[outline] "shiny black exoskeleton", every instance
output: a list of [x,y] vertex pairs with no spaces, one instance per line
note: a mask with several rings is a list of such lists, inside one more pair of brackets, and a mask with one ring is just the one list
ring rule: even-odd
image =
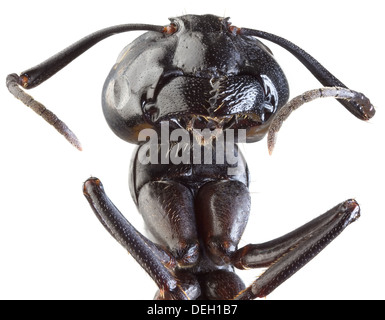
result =
[[[139,233],[118,210],[106,195],[99,179],[90,177],[84,184],[83,191],[97,217],[114,238],[125,247],[153,279],[159,288],[156,299],[252,299],[267,295],[309,261],[359,216],[359,205],[353,200],[347,200],[315,219],[284,236],[262,244],[250,244],[238,249],[239,242],[248,220],[250,208],[249,177],[246,161],[238,149],[237,143],[259,141],[268,133],[270,150],[274,144],[274,135],[290,113],[304,103],[320,97],[334,97],[358,118],[365,120],[374,116],[374,108],[365,96],[349,89],[307,53],[289,41],[274,35],[257,30],[233,27],[227,19],[211,15],[185,15],[171,20],[170,26],[129,24],[104,29],[83,39],[39,65],[24,72],[19,76],[13,73],[6,78],[9,91],[43,117],[80,150],[80,144],[75,135],[50,111],[23,91],[19,86],[27,89],[39,85],[96,43],[113,34],[135,30],[149,30],[123,50],[105,82],[102,103],[107,122],[116,135],[130,143],[139,144],[132,160],[130,183],[131,193],[153,241]],[[325,87],[307,92],[288,102],[289,92],[287,80],[269,48],[254,37],[263,38],[276,43],[289,51],[301,61]],[[266,271],[247,288],[234,272],[235,267],[240,269],[266,267]]]
[[121,138],[131,143],[138,143],[138,133],[144,126],[159,130],[161,121],[170,121],[174,126],[185,127],[190,120],[194,118],[194,127],[203,128],[211,121],[213,126],[223,121],[223,126],[228,126],[231,122],[231,129],[247,129],[247,142],[259,141],[265,134],[272,114],[287,102],[289,95],[288,84],[285,76],[268,48],[254,37],[238,35],[230,31],[228,19],[221,19],[213,15],[201,16],[189,15],[170,20],[176,27],[176,31],[169,35],[152,32],[145,33],[124,49],[107,79],[103,92],[103,110],[111,129]]

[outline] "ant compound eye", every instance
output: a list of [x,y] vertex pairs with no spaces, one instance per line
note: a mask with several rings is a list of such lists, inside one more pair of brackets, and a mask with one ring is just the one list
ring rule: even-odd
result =
[[164,27],[163,29],[163,33],[168,34],[166,35],[171,35],[175,33],[178,29],[176,24],[172,23],[169,25]]

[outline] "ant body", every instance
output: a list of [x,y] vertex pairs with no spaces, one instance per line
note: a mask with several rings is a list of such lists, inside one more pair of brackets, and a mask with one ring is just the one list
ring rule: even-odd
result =
[[[7,87],[12,94],[39,114],[77,148],[82,149],[79,141],[69,128],[50,111],[19,88],[30,89],[42,83],[98,42],[114,34],[135,30],[148,31],[124,49],[110,73],[103,89],[103,112],[110,127],[122,140],[139,145],[132,161],[130,187],[133,198],[154,241],[150,240],[137,231],[118,210],[107,196],[99,179],[90,177],[84,184],[83,191],[97,217],[110,234],[127,250],[158,285],[157,299],[252,299],[266,296],[307,263],[360,215],[359,206],[355,200],[346,200],[324,214],[282,237],[260,244],[251,244],[237,248],[247,223],[250,209],[249,174],[246,162],[236,145],[241,142],[256,142],[268,134],[269,151],[273,149],[277,132],[290,113],[305,103],[321,97],[335,97],[347,110],[360,119],[367,120],[374,116],[375,111],[369,100],[362,94],[349,89],[305,51],[283,38],[262,31],[233,27],[227,19],[211,15],[185,15],[171,20],[170,26],[135,24],[117,26],[101,30],[79,41],[41,64],[18,75],[10,74],[7,78]],[[287,80],[269,48],[255,37],[272,41],[288,50],[308,68],[324,87],[309,91],[289,101],[289,92]],[[234,272],[234,268],[242,269],[267,267],[266,271],[247,288]]]

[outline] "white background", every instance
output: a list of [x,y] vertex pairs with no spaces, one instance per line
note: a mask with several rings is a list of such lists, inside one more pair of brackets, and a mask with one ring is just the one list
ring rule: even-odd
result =
[[[295,112],[281,129],[273,156],[267,155],[266,140],[242,147],[251,169],[252,215],[241,245],[266,241],[292,230],[348,198],[355,197],[361,205],[362,216],[316,258],[270,295],[266,299],[384,299],[384,291],[384,180],[384,86],[383,11],[381,1],[246,1],[95,1],[19,1],[2,2],[0,13],[2,41],[0,73],[5,83],[6,74],[23,71],[39,63],[85,35],[105,27],[125,23],[149,23],[167,25],[169,17],[190,13],[200,14],[207,13],[230,17],[234,25],[264,30],[285,37],[305,49],[348,86],[366,94],[378,108],[376,116],[366,124],[347,112],[339,103],[330,99],[314,102]],[[128,168],[133,147],[113,135],[105,122],[101,108],[101,90],[105,79],[122,48],[141,33],[134,32],[110,38],[99,44],[41,86],[29,92],[69,125],[82,141],[84,152],[77,151],[39,117],[9,94],[4,85],[0,87],[0,135],[1,139],[0,174],[0,299],[151,299],[156,291],[154,283],[127,253],[110,236],[95,217],[82,194],[82,182],[91,175],[99,177],[116,205],[137,228],[142,229],[142,223],[128,191]],[[298,61],[283,49],[264,41],[271,48],[289,80],[292,97],[320,85]],[[239,273],[249,283],[260,274],[260,269]]]

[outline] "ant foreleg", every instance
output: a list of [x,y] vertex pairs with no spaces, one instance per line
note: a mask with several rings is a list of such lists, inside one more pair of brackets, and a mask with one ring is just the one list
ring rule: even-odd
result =
[[191,292],[199,291],[199,286],[189,283],[186,285],[177,279],[172,269],[175,265],[174,258],[165,250],[156,245],[146,238],[133,227],[120,212],[106,195],[103,187],[99,179],[95,178],[90,178],[85,182],[83,191],[94,212],[103,225],[107,230],[134,258],[156,283],[159,288],[159,298],[166,294],[168,299],[191,299]]
[[266,296],[306,264],[321,251],[345,229],[345,227],[359,218],[360,212],[358,203],[354,200],[347,200],[322,215],[299,228],[277,239],[261,244],[254,245],[250,244],[238,250],[233,257],[233,262],[236,267],[240,269],[265,267],[270,266],[264,273],[247,288],[241,292],[234,298],[241,300],[248,300]]
[[206,183],[198,192],[195,202],[198,228],[207,254],[214,263],[219,266],[231,263],[231,257],[237,249],[238,244],[247,224],[250,211],[250,198],[248,189],[246,185],[239,181],[223,180]]

